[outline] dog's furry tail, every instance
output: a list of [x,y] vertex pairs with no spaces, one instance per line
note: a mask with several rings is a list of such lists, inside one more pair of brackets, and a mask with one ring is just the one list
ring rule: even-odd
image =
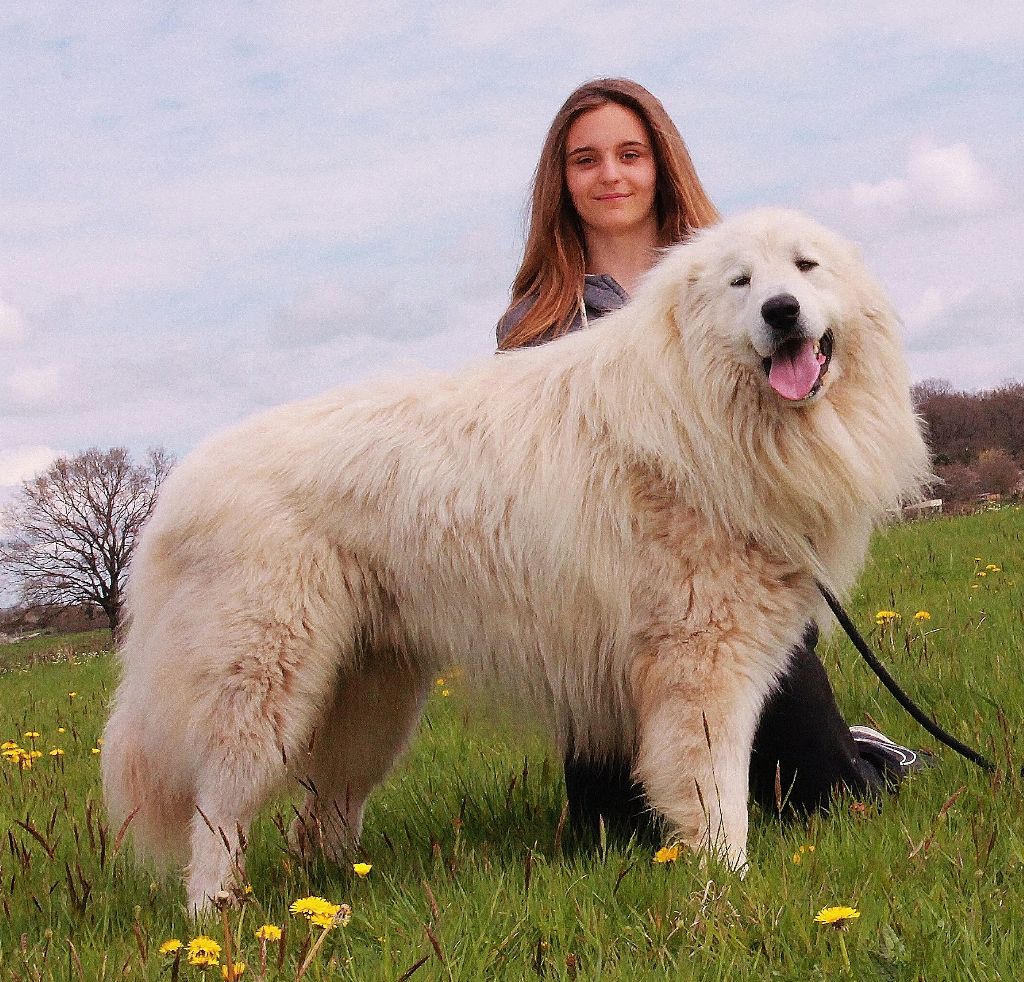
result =
[[174,759],[180,751],[175,747],[155,748],[143,741],[147,728],[146,721],[122,703],[116,707],[104,731],[101,755],[104,794],[112,829],[120,833],[126,824],[138,853],[163,868],[184,861],[188,855],[190,821],[195,809],[195,795],[188,771],[176,766]]

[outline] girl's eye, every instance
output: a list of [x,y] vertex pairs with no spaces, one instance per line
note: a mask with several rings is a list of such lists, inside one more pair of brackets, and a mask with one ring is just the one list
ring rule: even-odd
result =
[[796,266],[800,271],[805,272],[818,267],[818,262],[811,259],[800,258],[795,261]]
[[737,277],[730,281],[730,286],[739,288],[748,286],[750,283],[750,276],[745,274]]

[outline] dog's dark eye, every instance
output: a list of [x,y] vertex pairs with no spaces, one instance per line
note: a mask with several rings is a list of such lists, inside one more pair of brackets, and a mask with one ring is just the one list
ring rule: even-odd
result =
[[796,267],[801,271],[806,272],[819,266],[818,262],[811,259],[803,258],[798,258],[795,262]]
[[745,274],[737,277],[730,281],[730,286],[735,287],[744,287],[750,285],[750,276]]

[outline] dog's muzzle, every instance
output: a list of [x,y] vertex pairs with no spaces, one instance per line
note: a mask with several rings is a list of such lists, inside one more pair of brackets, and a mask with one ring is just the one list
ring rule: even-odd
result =
[[801,320],[800,302],[788,292],[768,298],[761,306],[762,317],[770,332],[773,347],[770,355],[762,360],[770,386],[779,396],[788,401],[802,401],[813,397],[821,388],[830,363],[834,341],[831,329],[818,339],[806,336]]

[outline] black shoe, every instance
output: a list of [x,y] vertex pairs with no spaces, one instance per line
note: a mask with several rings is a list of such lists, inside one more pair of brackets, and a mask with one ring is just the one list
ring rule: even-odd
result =
[[861,758],[880,773],[891,790],[895,789],[909,774],[921,771],[932,765],[931,755],[923,751],[915,751],[897,744],[882,733],[870,727],[856,725],[849,728]]

